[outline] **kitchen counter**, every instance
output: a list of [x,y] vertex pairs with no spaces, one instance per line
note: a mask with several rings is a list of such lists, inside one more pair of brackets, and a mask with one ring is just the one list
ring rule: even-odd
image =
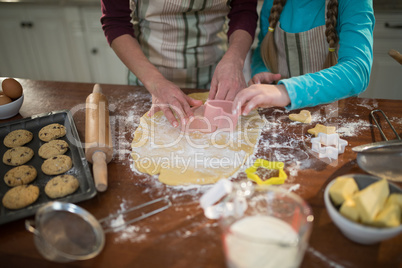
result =
[[[24,219],[19,220],[0,226],[0,263],[9,267],[173,267],[207,267],[216,268],[225,266],[219,226],[216,221],[207,219],[199,205],[199,198],[210,186],[194,186],[172,187],[161,184],[156,177],[141,174],[133,170],[130,155],[130,145],[140,118],[151,106],[151,97],[143,87],[102,84],[103,93],[108,96],[115,151],[114,158],[108,166],[108,188],[106,192],[99,193],[92,199],[77,203],[99,219],[153,199],[164,196],[169,197],[174,206],[154,216],[128,226],[119,232],[107,233],[105,247],[101,253],[93,259],[65,264],[52,263],[44,259],[35,248],[32,234],[25,230]],[[284,161],[288,178],[286,183],[312,207],[315,219],[309,246],[301,267],[399,267],[402,262],[402,235],[375,245],[359,245],[345,238],[329,217],[325,208],[323,197],[325,185],[338,176],[350,173],[364,173],[356,164],[356,154],[350,149],[355,146],[381,140],[378,129],[369,122],[369,112],[374,109],[381,109],[387,114],[397,131],[401,134],[402,124],[401,100],[392,100],[350,98],[331,104],[307,109],[312,113],[313,123],[306,125],[289,121],[287,111],[275,108],[261,110],[261,114],[266,117],[267,123],[262,132],[262,137],[256,149],[255,157]],[[0,124],[13,120],[47,112],[67,109],[71,110],[81,141],[85,136],[85,99],[92,91],[94,84],[39,81],[19,79],[24,89],[25,99],[19,115],[7,120],[0,120]],[[307,130],[317,123],[336,125],[342,138],[348,141],[348,145],[337,161],[328,162],[324,159],[319,159],[310,151],[311,145]],[[389,127],[384,126],[385,132],[391,140],[394,136]],[[196,91],[186,89],[187,93]],[[402,183],[395,183],[401,187]]]

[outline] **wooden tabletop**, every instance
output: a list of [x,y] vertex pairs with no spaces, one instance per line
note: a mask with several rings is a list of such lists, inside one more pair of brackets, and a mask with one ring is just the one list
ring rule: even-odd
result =
[[[159,197],[168,196],[173,204],[169,209],[154,216],[128,226],[122,231],[106,234],[106,243],[102,252],[93,259],[65,264],[58,264],[47,261],[38,252],[34,244],[33,235],[25,230],[24,219],[8,223],[0,226],[0,262],[2,267],[110,267],[226,267],[220,237],[221,233],[218,223],[205,217],[199,203],[200,196],[207,190],[209,186],[194,186],[172,187],[163,185],[154,177],[138,173],[132,167],[133,162],[130,158],[130,145],[140,117],[151,107],[151,97],[143,87],[101,84],[101,86],[109,101],[115,151],[113,160],[108,166],[108,188],[106,192],[98,193],[94,198],[77,203],[99,219]],[[325,208],[323,197],[324,187],[335,177],[350,173],[364,173],[356,164],[356,154],[350,149],[355,146],[382,140],[377,127],[372,124],[369,118],[370,110],[383,109],[400,135],[402,128],[402,100],[389,100],[349,98],[332,104],[307,109],[312,113],[313,123],[305,125],[288,120],[289,112],[278,108],[265,109],[260,112],[268,121],[256,150],[256,157],[285,162],[285,171],[288,176],[287,184],[312,207],[314,215],[314,224],[309,245],[301,267],[401,267],[402,259],[402,235],[374,245],[361,245],[348,240],[332,222]],[[71,110],[81,141],[85,136],[85,99],[92,91],[94,84],[39,81],[18,79],[24,87],[25,100],[18,116],[5,120],[0,120],[0,124],[38,114],[66,109]],[[345,152],[339,156],[338,160],[330,162],[326,159],[318,159],[311,151],[311,135],[306,132],[317,123],[336,125],[342,138],[348,142]],[[381,120],[385,132],[389,138],[393,139],[394,135],[386,124]],[[186,90],[187,94],[196,90]],[[395,183],[401,187],[402,183]]]

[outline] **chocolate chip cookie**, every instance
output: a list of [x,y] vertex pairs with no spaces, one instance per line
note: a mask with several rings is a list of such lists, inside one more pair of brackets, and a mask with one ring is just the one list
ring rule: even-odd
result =
[[41,167],[42,170],[45,174],[50,175],[58,175],[67,171],[72,167],[72,161],[70,157],[66,155],[59,155],[45,160]]
[[8,186],[13,187],[27,184],[31,182],[35,179],[37,175],[37,171],[36,170],[33,166],[29,165],[23,165],[14,168],[10,170],[5,174],[4,179],[5,182]]
[[42,128],[39,132],[39,138],[43,141],[47,142],[64,136],[66,135],[66,130],[64,126],[60,124],[56,123],[53,123]]
[[68,150],[69,146],[67,142],[63,140],[53,140],[49,142],[44,144],[40,147],[38,152],[39,156],[45,159],[47,159],[58,155],[62,155]]
[[22,146],[23,147],[15,147],[8,150],[4,153],[3,158],[3,163],[7,165],[13,166],[17,166],[22,165],[26,163],[33,157],[34,153],[32,149],[31,148]]
[[31,141],[33,137],[33,135],[30,131],[22,129],[17,129],[19,130],[15,130],[6,135],[3,142],[5,146],[10,147],[8,148],[18,147],[23,145]]
[[48,182],[45,187],[45,192],[47,196],[54,199],[63,197],[73,193],[78,189],[79,185],[79,181],[74,176],[70,175],[60,175],[56,177],[55,177]]
[[37,186],[31,185],[20,185],[22,186],[17,186],[7,191],[2,200],[3,206],[9,209],[20,209],[25,207],[33,203],[38,199],[39,195],[39,189]]

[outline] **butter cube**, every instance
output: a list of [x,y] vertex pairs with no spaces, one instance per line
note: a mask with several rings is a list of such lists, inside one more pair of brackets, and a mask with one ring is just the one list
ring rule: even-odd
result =
[[389,189],[387,181],[383,179],[372,184],[355,194],[353,198],[356,203],[357,209],[360,216],[362,222],[366,224],[374,223],[373,222],[376,216],[383,207],[386,201],[389,194]]
[[384,227],[398,227],[401,223],[401,211],[400,207],[396,204],[391,203],[387,203],[387,205],[380,212],[376,217],[373,224],[377,226]]
[[358,222],[359,218],[359,216],[355,201],[353,199],[349,198],[343,202],[341,207],[340,208],[340,213],[347,218],[353,221]]
[[391,194],[390,194],[386,202],[386,207],[389,204],[393,204],[398,205],[401,210],[402,210],[402,194],[398,193],[393,193]]
[[350,177],[338,177],[335,182],[331,187],[329,191],[330,196],[335,205],[339,205],[343,203],[347,198],[352,198],[353,194],[357,192],[359,190],[357,185],[354,179]]

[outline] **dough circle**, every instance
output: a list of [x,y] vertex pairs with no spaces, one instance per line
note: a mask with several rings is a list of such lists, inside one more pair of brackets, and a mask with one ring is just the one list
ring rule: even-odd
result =
[[[140,172],[152,175],[159,174],[158,179],[163,183],[169,185],[212,184],[222,178],[228,178],[234,174],[253,153],[260,136],[261,131],[265,123],[257,111],[253,111],[247,116],[240,116],[236,130],[232,132],[220,129],[212,133],[191,132],[185,133],[180,131],[181,127],[174,128],[167,120],[163,113],[159,112],[151,117],[146,114],[140,118],[140,124],[134,134],[132,145],[132,156],[136,169]],[[209,92],[189,94],[189,96],[195,99],[206,101]]]

